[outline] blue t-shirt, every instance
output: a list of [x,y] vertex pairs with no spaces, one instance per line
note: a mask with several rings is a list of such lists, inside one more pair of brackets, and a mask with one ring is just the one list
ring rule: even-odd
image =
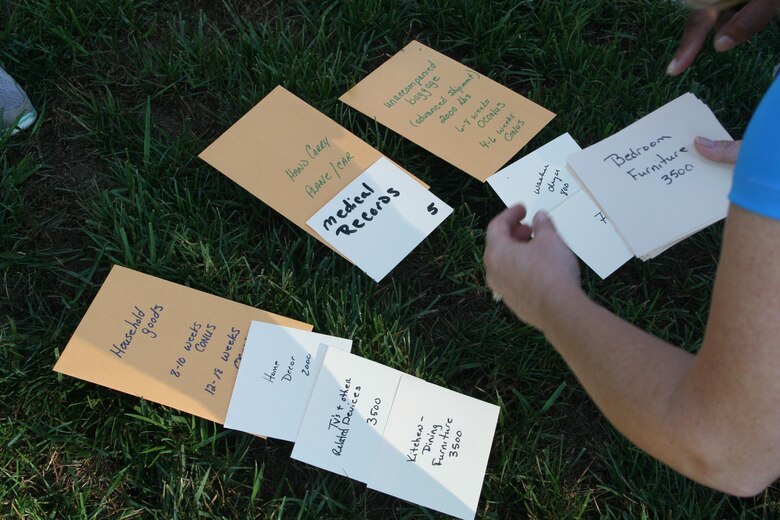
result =
[[751,119],[745,134],[735,169],[732,187],[729,197],[731,202],[747,210],[780,221],[780,79],[775,80],[763,98]]

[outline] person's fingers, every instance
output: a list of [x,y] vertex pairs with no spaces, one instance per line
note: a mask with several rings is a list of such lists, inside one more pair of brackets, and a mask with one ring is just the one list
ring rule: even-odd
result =
[[704,137],[696,137],[694,141],[694,145],[697,151],[704,157],[717,162],[728,163],[732,164],[736,162],[741,147],[742,141],[713,141]]
[[738,10],[734,8],[727,8],[720,11],[716,20],[713,27],[716,33],[721,30],[722,27],[728,23],[731,18]]
[[714,47],[716,51],[724,52],[747,40],[765,28],[775,15],[774,0],[751,0],[726,21],[717,31],[714,38]]
[[674,76],[679,75],[689,67],[701,49],[708,34],[714,25],[718,17],[718,12],[713,9],[696,9],[691,12],[686,22],[682,38],[675,55],[667,67],[667,74]]
[[506,236],[511,235],[514,227],[518,223],[526,216],[526,210],[525,206],[519,204],[506,209],[493,218],[489,224],[487,230],[487,239],[490,240],[499,236]]
[[530,240],[533,232],[531,227],[524,224],[518,223],[511,229],[511,235],[514,239],[522,242],[526,242]]
[[533,221],[533,226],[534,236],[538,236],[541,234],[551,233],[550,232],[557,234],[554,224],[547,213],[543,211],[540,211],[535,214]]

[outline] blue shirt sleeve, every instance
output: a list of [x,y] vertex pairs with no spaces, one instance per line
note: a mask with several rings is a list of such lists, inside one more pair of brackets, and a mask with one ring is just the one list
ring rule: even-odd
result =
[[780,80],[775,80],[763,98],[748,125],[735,169],[732,187],[729,197],[731,202],[747,210],[780,221]]

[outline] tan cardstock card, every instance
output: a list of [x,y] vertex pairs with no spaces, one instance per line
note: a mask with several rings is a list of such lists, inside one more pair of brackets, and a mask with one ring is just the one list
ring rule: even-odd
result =
[[692,145],[695,136],[705,136],[717,140],[732,140],[709,107],[690,92],[673,100],[616,133],[585,149],[568,156],[568,164],[636,256],[643,260],[653,258],[680,240],[725,217],[729,206],[728,198],[734,165],[714,162],[700,155]]
[[364,171],[382,157],[381,153],[279,85],[198,156],[316,238],[323,239],[305,222]]
[[133,395],[223,424],[231,397],[249,327],[254,320],[307,330],[312,330],[311,325],[277,315],[118,266],[114,266],[55,366],[55,371]]
[[416,41],[412,42],[338,99],[360,111],[474,177],[484,182],[511,158],[532,138],[554,118],[555,114],[504,86],[468,68],[462,64]]

